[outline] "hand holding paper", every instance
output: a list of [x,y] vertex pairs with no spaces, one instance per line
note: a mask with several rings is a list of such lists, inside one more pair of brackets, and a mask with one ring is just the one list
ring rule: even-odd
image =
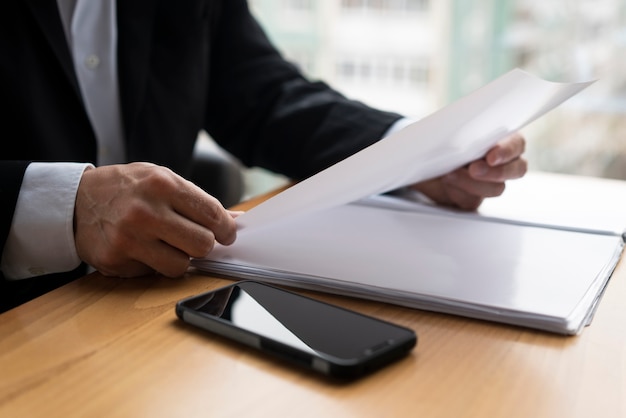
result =
[[501,195],[505,188],[505,181],[521,178],[527,172],[527,162],[522,157],[525,147],[525,140],[520,134],[516,133],[496,144],[484,157],[441,177],[421,182],[411,186],[415,190],[419,191],[439,205],[446,205],[467,210],[476,210],[486,197],[493,197]]
[[519,69],[515,69],[469,95],[421,120],[416,122],[279,194],[236,219],[240,227],[247,229],[267,224],[290,217],[348,203],[370,195],[382,193],[443,175],[483,156],[494,145],[593,83],[554,83],[537,78]]

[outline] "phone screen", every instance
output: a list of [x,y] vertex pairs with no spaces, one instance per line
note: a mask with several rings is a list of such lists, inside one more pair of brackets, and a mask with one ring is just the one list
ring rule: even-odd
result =
[[[397,357],[409,351],[416,343],[416,335],[412,330],[271,286],[255,282],[245,281],[179,302],[178,314],[183,320],[260,348],[309,365],[327,374],[356,373],[365,371],[367,365],[371,366]],[[185,318],[184,310],[190,310],[198,314]],[[212,324],[206,320],[218,321],[219,325]]]

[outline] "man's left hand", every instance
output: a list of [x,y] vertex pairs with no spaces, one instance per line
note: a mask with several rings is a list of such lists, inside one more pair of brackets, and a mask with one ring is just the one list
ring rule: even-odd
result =
[[476,210],[485,198],[498,196],[503,193],[506,181],[523,177],[527,170],[527,162],[522,156],[525,149],[525,139],[520,133],[514,133],[491,148],[482,159],[473,161],[465,166],[440,177],[415,184],[411,187],[425,195],[438,204],[457,207],[466,210]]

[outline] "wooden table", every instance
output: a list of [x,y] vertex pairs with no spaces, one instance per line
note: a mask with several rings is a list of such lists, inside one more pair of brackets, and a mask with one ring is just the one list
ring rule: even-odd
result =
[[[174,314],[175,301],[231,282],[191,271],[179,280],[160,277],[132,279],[105,278],[96,272],[0,316],[0,417],[294,417],[586,417],[626,417],[626,266],[621,262],[613,276],[592,325],[579,336],[570,337],[365,301],[314,293],[310,295],[413,328],[419,334],[419,343],[410,356],[361,380],[350,383],[333,382],[257,354],[251,350],[182,324]],[[240,208],[250,207],[259,201],[251,201]]]

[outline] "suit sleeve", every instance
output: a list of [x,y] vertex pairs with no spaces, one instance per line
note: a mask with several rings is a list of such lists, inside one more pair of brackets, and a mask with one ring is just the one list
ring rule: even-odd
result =
[[245,0],[229,0],[223,2],[218,27],[213,37],[211,57],[211,74],[208,95],[208,108],[206,116],[206,128],[213,138],[249,166],[260,166],[296,179],[305,178],[337,162],[379,140],[400,115],[371,108],[359,102],[348,99],[322,82],[310,82],[274,48],[259,25],[251,15]]

